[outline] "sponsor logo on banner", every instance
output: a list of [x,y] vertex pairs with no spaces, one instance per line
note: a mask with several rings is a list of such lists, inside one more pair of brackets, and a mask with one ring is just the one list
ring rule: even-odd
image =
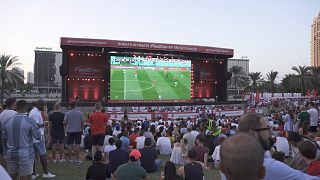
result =
[[[128,113],[127,116],[128,116],[128,120],[143,120],[148,119],[146,120],[151,120],[152,114],[150,113],[140,114],[132,113]],[[113,120],[122,120],[124,116],[124,113],[110,113],[110,119]]]
[[110,113],[109,116],[110,114],[110,118],[108,119],[113,120],[118,120],[116,121],[121,120],[122,120],[124,115],[123,113],[119,113],[115,114]]
[[89,67],[81,66],[77,66],[75,67],[74,68],[73,74],[74,73],[84,74],[88,75],[93,74],[98,74],[100,73],[100,69],[95,67]]
[[126,114],[128,115],[128,119],[131,120],[143,120],[148,119],[146,120],[151,120],[151,114]]
[[226,117],[239,116],[243,115],[244,114],[244,110],[234,110],[230,111],[223,111],[215,112],[219,114],[219,116],[225,115]]
[[168,119],[175,119],[179,118],[182,119],[180,118],[187,119],[187,118],[196,119],[198,117],[199,113],[168,113]]

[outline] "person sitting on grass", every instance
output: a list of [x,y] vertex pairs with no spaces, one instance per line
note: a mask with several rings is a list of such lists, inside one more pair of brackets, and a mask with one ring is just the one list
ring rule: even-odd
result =
[[115,176],[117,180],[140,180],[142,179],[147,180],[149,179],[146,172],[144,168],[143,168],[139,165],[139,161],[141,157],[141,155],[140,151],[135,149],[130,154],[129,159],[130,159],[128,163],[120,165],[117,169],[114,175]]
[[128,152],[126,151],[121,150],[122,142],[121,140],[117,140],[115,143],[116,149],[112,151],[109,152],[109,161],[111,169],[111,172],[114,173],[119,166],[128,162],[129,156]]
[[204,177],[204,171],[205,167],[203,163],[201,162],[196,161],[197,152],[193,150],[189,150],[188,153],[188,157],[187,164],[184,166],[180,167],[178,171],[178,175],[182,177],[187,180],[202,180]]
[[106,145],[104,149],[105,159],[106,162],[110,161],[109,160],[109,152],[110,152],[116,149],[115,142],[115,140],[112,136],[110,139],[109,137],[108,143],[109,141],[109,145]]
[[182,176],[181,178],[180,176],[176,174],[176,168],[174,163],[170,161],[167,161],[165,165],[164,172],[162,172],[160,177],[159,180],[182,180]]
[[158,155],[156,149],[151,147],[151,143],[152,143],[150,138],[146,138],[145,141],[145,147],[139,150],[141,154],[141,160],[140,158],[141,164],[141,166],[145,169],[147,173],[151,173],[156,171],[159,170],[162,162],[162,160],[156,159]]
[[308,165],[307,170],[306,168],[306,173],[313,176],[319,176],[320,174],[320,160],[316,160],[315,158],[316,158],[317,149],[319,149],[318,145],[316,143],[309,140],[304,140],[298,147],[302,157]]
[[254,180],[263,179],[265,175],[265,167],[263,166],[264,156],[264,151],[260,143],[252,136],[247,133],[237,133],[236,135],[232,136],[224,141],[224,142],[221,146],[221,150],[220,154],[221,158],[220,169],[225,175],[228,180],[232,180],[236,179],[241,180]]
[[196,142],[197,146],[195,146],[191,149],[197,152],[196,162],[197,161],[203,162],[206,167],[208,167],[207,161],[208,163],[208,158],[209,148],[208,148],[203,145],[205,140],[205,139],[204,135],[201,134],[196,137]]
[[105,164],[103,163],[103,159],[102,152],[99,150],[95,152],[94,157],[94,163],[90,166],[89,167],[86,174],[86,180],[111,180],[111,170],[109,166],[109,164]]

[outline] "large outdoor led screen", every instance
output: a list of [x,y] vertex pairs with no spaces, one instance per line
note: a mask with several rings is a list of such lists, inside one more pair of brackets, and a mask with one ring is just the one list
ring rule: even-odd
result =
[[111,56],[110,59],[111,68],[110,73],[110,99],[114,100],[191,100],[191,61],[183,59],[151,57],[150,56],[144,57],[138,57]]

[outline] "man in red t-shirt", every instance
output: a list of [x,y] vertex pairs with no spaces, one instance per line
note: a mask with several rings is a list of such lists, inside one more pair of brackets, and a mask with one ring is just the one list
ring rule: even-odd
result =
[[105,138],[106,126],[108,122],[108,119],[107,114],[106,114],[102,112],[101,113],[102,107],[101,103],[96,103],[95,106],[96,111],[90,115],[90,116],[87,122],[88,126],[90,126],[92,138],[92,154],[95,154],[97,148],[99,149],[97,150],[103,151],[104,140]]
[[129,136],[130,143],[131,147],[132,145],[134,150],[136,147],[136,141],[135,141],[138,136],[139,136],[138,131],[139,133],[139,128],[135,128],[133,133]]
[[300,152],[302,157],[308,165],[307,170],[306,168],[306,173],[313,176],[319,176],[320,174],[320,160],[316,160],[316,155],[318,147],[318,146],[316,143],[309,140],[305,140],[298,146],[299,152]]

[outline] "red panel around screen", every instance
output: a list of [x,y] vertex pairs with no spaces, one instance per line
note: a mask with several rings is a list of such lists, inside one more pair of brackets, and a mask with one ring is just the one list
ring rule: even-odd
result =
[[103,77],[105,72],[106,57],[105,59],[105,57],[98,54],[91,54],[73,53],[73,56],[69,55],[68,62],[69,71],[70,77]]
[[71,79],[67,81],[67,84],[69,89],[68,93],[69,101],[75,101],[73,100],[84,101],[101,101],[103,96],[104,88],[104,82],[100,80],[99,81],[95,79],[93,82],[92,78],[89,82],[89,80],[73,80]]

